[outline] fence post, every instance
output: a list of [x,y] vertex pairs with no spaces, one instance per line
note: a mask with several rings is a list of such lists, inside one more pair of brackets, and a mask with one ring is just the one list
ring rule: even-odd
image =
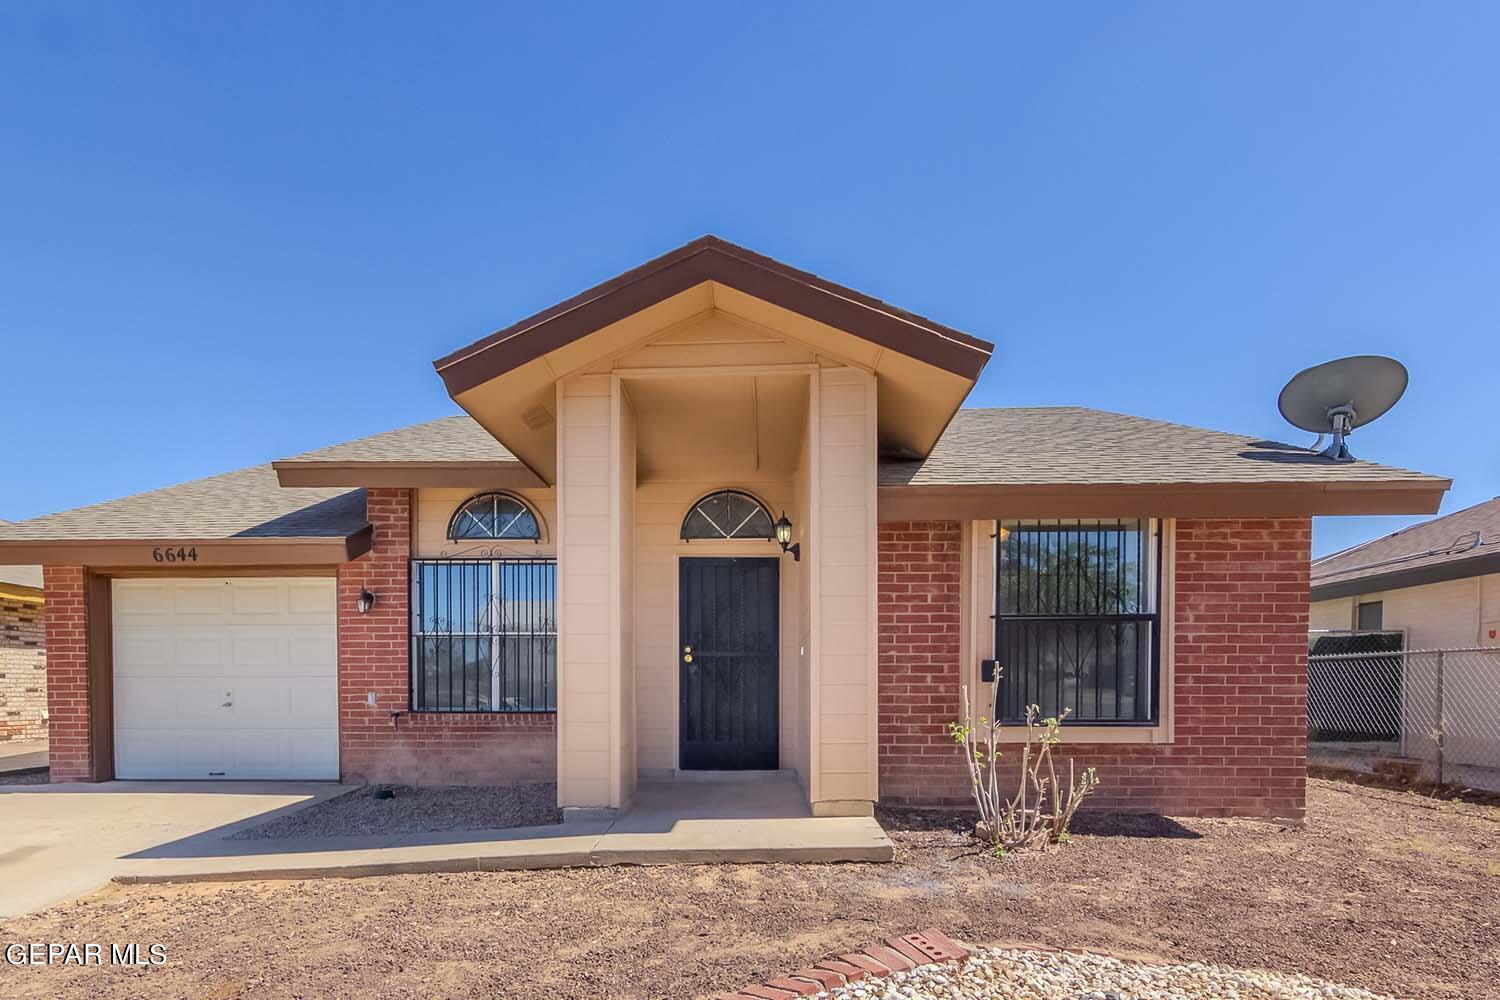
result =
[[1436,708],[1437,726],[1436,735],[1437,753],[1436,764],[1438,785],[1444,784],[1446,726],[1445,721],[1444,690],[1444,652],[1440,650],[1437,654],[1436,675]]

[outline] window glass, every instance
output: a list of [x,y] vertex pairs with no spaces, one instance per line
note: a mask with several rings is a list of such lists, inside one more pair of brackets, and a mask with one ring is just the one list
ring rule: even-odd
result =
[[1156,522],[1144,520],[1070,520],[1066,521],[1001,521],[996,540],[996,649],[1000,667],[996,711],[1002,721],[1020,722],[1028,705],[1037,704],[1043,717],[1058,716],[1067,708],[1067,723],[1148,724],[1155,721],[1159,630],[1159,532]]
[[708,539],[774,539],[774,523],[768,511],[753,497],[738,491],[726,490],[709,495],[694,505],[685,518],[681,530],[681,538],[689,540]]
[[501,493],[486,493],[472,498],[464,503],[455,514],[449,525],[448,538],[456,540],[540,540],[540,530],[538,522],[532,511],[517,499]]
[[411,705],[414,711],[556,711],[556,565],[554,560],[415,560],[411,565]]

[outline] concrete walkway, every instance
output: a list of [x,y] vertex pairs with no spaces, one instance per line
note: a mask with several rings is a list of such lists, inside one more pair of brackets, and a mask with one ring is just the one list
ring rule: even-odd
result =
[[41,769],[48,766],[48,740],[21,740],[0,742],[0,775]]
[[292,809],[303,807],[349,790],[335,783],[258,782],[120,782],[97,784],[0,785],[0,918],[28,913],[92,890],[141,864],[130,856],[197,836],[221,837],[245,825],[258,825]]
[[696,780],[641,783],[631,806],[616,819],[521,828],[398,835],[292,839],[224,840],[234,830],[216,831],[132,855],[114,880],[125,883],[345,877],[428,872],[524,870],[628,864],[642,865],[780,862],[888,862],[894,857],[893,846],[873,817],[813,818],[793,777],[780,773],[721,782]]
[[771,774],[750,779],[642,783],[631,806],[615,820],[499,830],[472,830],[420,834],[293,839],[226,839],[239,831],[354,790],[334,783],[123,782],[0,787],[0,917],[28,912],[95,888],[110,879],[125,883],[350,877],[408,873],[725,862],[884,862],[893,859],[893,846],[873,817],[813,818],[798,786],[789,775]]

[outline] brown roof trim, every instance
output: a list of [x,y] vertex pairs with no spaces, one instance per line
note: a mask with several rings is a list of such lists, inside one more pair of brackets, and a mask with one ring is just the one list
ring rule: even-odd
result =
[[159,567],[177,564],[157,559],[153,550],[195,550],[196,558],[180,562],[182,568],[232,567],[271,565],[331,565],[353,560],[370,551],[374,529],[368,525],[346,537],[247,538],[241,537],[205,539],[178,538],[35,541],[31,540],[0,540],[0,563],[110,567]]
[[497,488],[535,488],[547,485],[521,462],[404,462],[348,461],[327,462],[284,460],[271,463],[282,487],[323,487],[334,486],[419,488],[428,487]]
[[1310,600],[1318,601],[1483,576],[1500,572],[1500,551],[1472,557],[1402,569],[1396,568],[1383,572],[1323,583],[1313,582],[1310,589]]
[[1158,517],[1256,517],[1413,513],[1435,512],[1449,484],[1445,481],[1312,484],[1069,484],[1065,485],[889,487],[878,488],[878,516],[881,521],[951,519],[1153,516]]
[[433,362],[451,397],[456,396],[521,365],[705,281],[714,281],[969,379],[976,379],[993,351],[992,344],[712,236],[702,237]]

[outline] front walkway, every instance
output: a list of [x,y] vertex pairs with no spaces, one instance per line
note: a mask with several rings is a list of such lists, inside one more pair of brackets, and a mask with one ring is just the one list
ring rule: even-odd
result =
[[[18,811],[29,812],[31,824],[44,823],[58,805],[75,818],[92,800],[105,809],[123,798],[141,799],[143,811],[158,803],[202,798],[218,805],[221,822],[201,823],[174,836],[97,843],[85,878],[62,879],[62,864],[45,866],[37,883],[68,882],[55,893],[32,892],[24,906],[5,908],[16,914],[95,887],[107,879],[130,883],[368,876],[405,873],[734,862],[885,862],[894,859],[894,846],[871,817],[812,818],[799,787],[789,774],[778,773],[721,781],[689,780],[642,783],[630,808],[614,820],[498,830],[473,830],[418,834],[285,839],[224,839],[273,818],[263,810],[223,810],[221,800],[246,798],[230,794],[245,786],[228,783],[115,782],[102,785],[52,785],[34,799],[15,790],[4,813],[0,837],[4,837]],[[299,809],[350,790],[341,784],[281,785],[304,793]],[[0,880],[13,869],[0,854]]]

